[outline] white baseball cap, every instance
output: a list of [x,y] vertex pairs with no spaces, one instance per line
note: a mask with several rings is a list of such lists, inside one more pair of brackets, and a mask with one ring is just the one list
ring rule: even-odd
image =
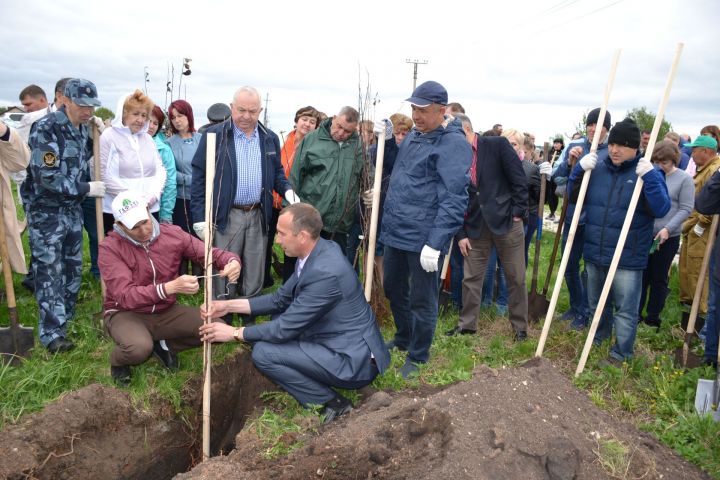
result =
[[116,196],[112,203],[112,210],[115,220],[122,223],[126,228],[131,229],[135,227],[140,222],[149,219],[149,215],[147,209],[147,203],[142,194],[136,191],[129,190],[121,193]]

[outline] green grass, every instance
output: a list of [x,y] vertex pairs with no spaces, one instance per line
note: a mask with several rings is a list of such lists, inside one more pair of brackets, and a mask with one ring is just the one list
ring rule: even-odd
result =
[[[583,374],[574,379],[574,373],[587,333],[569,330],[566,322],[554,319],[543,355],[560,368],[600,408],[621,417],[654,435],[689,461],[700,466],[715,478],[720,479],[720,424],[695,415],[693,403],[698,378],[714,378],[715,372],[708,367],[684,371],[673,364],[673,350],[682,345],[682,333],[679,328],[680,310],[677,299],[677,270],[673,267],[671,277],[671,293],[667,303],[660,332],[641,324],[638,330],[635,358],[620,367],[597,368],[597,362],[608,356],[609,342],[592,349]],[[100,311],[99,284],[89,276],[86,264],[76,318],[70,325],[71,336],[78,347],[70,353],[53,356],[38,347],[22,368],[0,366],[0,429],[17,422],[25,414],[35,412],[67,392],[95,382],[111,385],[108,359],[113,343],[103,336],[99,321],[94,315]],[[424,385],[439,386],[469,379],[475,367],[482,364],[495,368],[514,366],[533,358],[541,325],[532,326],[528,342],[514,344],[507,318],[497,318],[490,310],[483,310],[479,316],[479,335],[447,337],[443,333],[457,324],[457,311],[443,311],[439,319],[429,363],[421,366],[419,376],[405,381],[398,372],[405,359],[404,353],[393,351],[391,368],[372,383],[375,388],[396,391],[419,388]],[[182,400],[183,388],[187,381],[201,375],[202,351],[198,349],[181,353],[181,370],[175,373],[167,372],[155,359],[133,368],[133,379],[128,391],[139,405],[148,407],[165,398],[183,418],[191,418]],[[299,446],[302,433],[315,431],[318,411],[304,411],[286,394],[273,393],[266,398],[268,405],[261,416],[250,423],[263,442],[268,457],[282,455]],[[20,286],[21,277],[16,275],[14,281],[20,318],[24,325],[37,327],[37,308],[34,298]],[[543,236],[539,283],[543,283],[554,236],[546,231]],[[234,344],[213,347],[214,362],[236,351]],[[557,316],[568,308],[567,292],[563,287],[556,311]],[[180,298],[183,303],[198,305],[203,295]],[[0,309],[0,325],[7,325],[7,310],[5,304]],[[534,246],[531,246],[527,281],[530,286]],[[356,402],[359,398],[355,392],[342,392]],[[383,333],[386,338],[393,336],[392,328],[384,328]]]

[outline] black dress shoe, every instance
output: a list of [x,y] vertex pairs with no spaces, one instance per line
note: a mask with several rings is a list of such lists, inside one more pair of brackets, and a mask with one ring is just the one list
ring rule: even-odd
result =
[[457,326],[456,327],[452,329],[445,332],[446,337],[447,336],[466,335],[472,335],[476,333],[476,331],[474,330],[459,328],[461,327]]
[[46,348],[51,353],[55,354],[69,351],[75,348],[74,343],[68,340],[63,337],[58,337],[49,343]]
[[527,335],[526,331],[517,331],[514,333],[513,340],[516,342],[523,342],[527,340]]
[[117,385],[122,387],[126,387],[130,384],[131,378],[131,370],[129,366],[125,365],[126,366],[111,366],[111,376]]
[[335,398],[326,403],[322,412],[323,420],[323,424],[328,424],[336,418],[345,414],[346,414],[352,410],[352,404],[350,400],[339,394]]
[[22,280],[21,284],[23,287],[32,293],[34,293],[35,289],[35,284],[33,279],[28,276],[27,276]]
[[178,370],[178,360],[176,355],[172,351],[163,349],[159,341],[153,341],[153,354],[167,369],[174,370]]

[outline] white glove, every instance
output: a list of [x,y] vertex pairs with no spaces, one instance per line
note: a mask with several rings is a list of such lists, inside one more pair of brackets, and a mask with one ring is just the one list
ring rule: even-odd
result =
[[582,168],[586,171],[594,169],[597,163],[598,158],[596,153],[589,153],[581,158],[579,162]]
[[88,124],[90,126],[95,125],[97,128],[99,133],[103,132],[105,128],[105,125],[102,119],[96,116],[92,116],[89,121]]
[[368,209],[372,207],[373,197],[374,193],[374,189],[370,189],[365,191],[362,195],[362,199],[364,206]]
[[106,188],[104,182],[100,181],[90,181],[89,184],[89,191],[88,195],[91,197],[105,197]]
[[290,189],[286,191],[284,196],[286,201],[291,205],[296,203],[300,203],[300,199],[295,193],[292,189]]
[[693,232],[699,237],[700,237],[704,234],[705,228],[701,227],[700,224],[696,224],[693,229]]
[[643,177],[647,173],[654,169],[654,168],[650,161],[642,157],[639,161],[636,167],[636,173],[638,177]]
[[204,241],[205,239],[205,235],[206,223],[204,222],[197,222],[193,224],[193,229],[198,237],[202,240]]
[[427,272],[434,272],[438,270],[438,263],[440,251],[434,249],[428,245],[424,245],[420,255],[420,259],[421,267]]
[[376,135],[380,136],[380,133],[385,132],[385,138],[388,139],[392,137],[393,133],[393,126],[392,122],[388,119],[384,119],[382,120],[378,120],[374,122],[374,126],[373,131]]
[[152,207],[156,202],[157,204],[158,199],[157,197],[153,195],[150,195],[145,197],[146,202],[148,206],[148,207]]
[[539,172],[541,175],[545,175],[549,177],[552,175],[552,167],[549,162],[546,161],[539,164]]

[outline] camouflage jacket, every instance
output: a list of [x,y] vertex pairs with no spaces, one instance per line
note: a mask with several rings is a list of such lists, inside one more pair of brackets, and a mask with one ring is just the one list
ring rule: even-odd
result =
[[27,179],[23,184],[22,192],[24,201],[28,202],[29,206],[56,207],[78,205],[85,197],[89,191],[89,169],[88,160],[92,155],[92,145],[87,126],[81,124],[78,129],[71,124],[63,109],[49,114],[34,125],[29,140],[29,145],[32,150]]

